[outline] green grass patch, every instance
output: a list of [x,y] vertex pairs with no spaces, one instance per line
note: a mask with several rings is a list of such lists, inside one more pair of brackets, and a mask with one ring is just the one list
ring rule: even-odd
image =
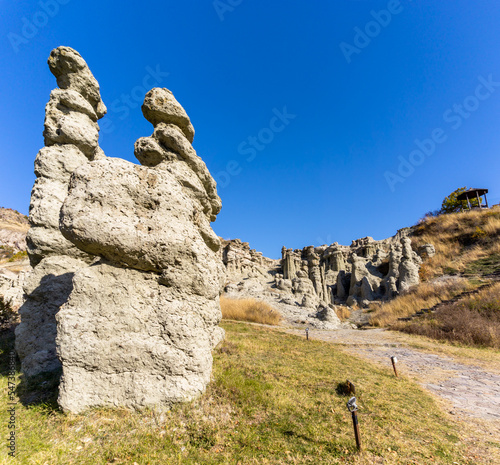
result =
[[493,254],[483,258],[479,259],[468,264],[464,272],[465,275],[480,275],[482,276],[496,273],[500,273],[500,254]]
[[[396,379],[389,368],[381,369],[338,351],[334,345],[305,339],[243,323],[223,322],[227,339],[214,353],[213,380],[204,395],[194,402],[176,406],[164,413],[150,411],[134,412],[118,409],[94,409],[82,415],[65,415],[50,404],[16,406],[18,457],[15,463],[30,464],[204,464],[334,464],[338,463],[433,464],[473,463],[463,460],[464,449],[455,426],[445,418],[432,398],[417,385],[403,378]],[[348,379],[356,385],[363,452],[356,451],[350,414],[346,410],[347,397],[337,387]],[[0,389],[6,406],[8,352],[12,349],[13,337],[2,336],[1,372]],[[0,414],[2,424],[7,425],[7,413],[4,407]],[[6,446],[1,452],[6,458]]]

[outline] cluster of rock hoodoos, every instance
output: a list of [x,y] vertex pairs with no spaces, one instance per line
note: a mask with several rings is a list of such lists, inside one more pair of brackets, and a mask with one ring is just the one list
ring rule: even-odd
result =
[[418,253],[412,250],[409,229],[400,230],[394,237],[380,241],[376,241],[369,237],[353,241],[351,246],[342,246],[337,243],[317,247],[311,246],[295,250],[282,247],[282,260],[273,260],[250,248],[249,244],[238,240],[223,241],[222,256],[227,272],[225,291],[229,297],[251,297],[264,300],[280,310],[284,317],[291,322],[299,322],[322,328],[334,329],[341,326],[340,320],[335,317],[336,306],[341,305],[367,307],[371,302],[388,300],[408,290],[419,283],[419,269],[422,262],[421,256],[427,258],[435,253],[433,245],[428,244],[422,247]]

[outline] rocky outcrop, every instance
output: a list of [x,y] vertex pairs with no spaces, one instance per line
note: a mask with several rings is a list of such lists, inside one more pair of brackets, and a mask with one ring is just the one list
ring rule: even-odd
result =
[[[242,298],[249,297],[264,301],[280,312],[285,321],[289,323],[297,323],[306,324],[319,329],[336,329],[343,326],[336,314],[334,307],[328,305],[318,297],[313,282],[307,277],[307,273],[300,269],[296,272],[296,276],[293,280],[284,278],[283,269],[287,262],[271,259],[263,256],[262,253],[250,248],[249,244],[238,239],[232,240],[222,240],[222,248],[221,253],[226,271],[224,292],[228,298]],[[289,261],[288,265],[295,266],[295,262]]]
[[418,254],[411,249],[411,241],[407,236],[410,230],[406,229],[398,232],[394,237],[380,241],[375,241],[370,237],[356,240],[348,247],[335,243],[329,246],[307,247],[301,250],[282,249],[282,258],[283,280],[304,280],[304,273],[314,289],[316,297],[331,305],[340,304],[368,306],[371,301],[389,299],[419,283],[418,271],[422,261]]
[[29,298],[21,310],[22,322],[17,331],[17,347],[26,377],[62,368],[58,402],[65,411],[78,412],[93,406],[113,406],[166,408],[175,402],[191,399],[203,392],[210,378],[213,348],[225,335],[218,325],[221,317],[219,300],[224,274],[219,242],[210,225],[222,207],[215,183],[208,170],[191,145],[194,130],[185,111],[167,89],[154,89],[146,95],[142,113],[155,126],[153,136],[139,139],[135,146],[135,153],[142,166],[120,159],[106,158],[97,145],[98,121],[106,109],[100,100],[97,83],[79,55],[71,49],[61,47],[52,52],[49,64],[61,88],[53,92],[46,111],[45,147],[36,158],[35,169],[38,177],[33,190],[30,217],[29,253],[36,269],[25,288]]
[[1,252],[6,249],[10,249],[9,251],[13,253],[26,250],[26,234],[29,228],[29,224],[28,220],[25,216],[14,210],[5,208],[0,208],[0,260],[2,259]]
[[47,105],[44,129],[45,147],[40,150],[35,160],[35,173],[37,177],[31,195],[29,222],[31,226],[26,239],[30,261],[35,268],[24,287],[27,299],[20,309],[21,322],[16,331],[16,349],[22,361],[22,372],[29,378],[48,371],[61,370],[61,362],[57,355],[55,337],[57,333],[55,315],[71,293],[73,276],[75,272],[93,261],[94,257],[81,250],[65,238],[59,230],[60,211],[67,194],[70,178],[77,167],[103,155],[98,145],[98,130],[97,119],[103,116],[106,110],[100,98],[99,87],[82,57],[69,47],[59,47],[51,52],[48,63],[61,88],[52,91]]
[[[282,247],[282,260],[271,260],[252,249],[248,244],[239,240],[223,241],[223,260],[226,267],[226,282],[225,291],[229,298],[251,297],[263,300],[280,311],[284,319],[290,323],[304,323],[318,328],[333,329],[342,326],[335,313],[338,305],[368,307],[371,302],[389,300],[408,290],[419,283],[419,270],[422,259],[411,247],[411,242],[408,236],[411,230],[407,228],[400,231],[393,237],[378,242],[369,237],[356,240],[349,246],[342,246],[337,243],[317,247],[311,246],[295,250]],[[432,253],[433,246],[429,244],[425,246],[425,253]]]

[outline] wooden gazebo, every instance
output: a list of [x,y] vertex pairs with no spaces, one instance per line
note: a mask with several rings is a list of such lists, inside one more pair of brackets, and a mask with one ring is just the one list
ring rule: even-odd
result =
[[[467,201],[468,209],[470,210],[472,209],[470,201],[473,199],[477,199],[478,204],[478,208],[482,209],[483,208],[489,208],[486,194],[488,193],[488,189],[471,188],[463,192],[457,196],[457,200],[462,201]],[[485,205],[482,204],[481,196],[484,196],[485,201]]]

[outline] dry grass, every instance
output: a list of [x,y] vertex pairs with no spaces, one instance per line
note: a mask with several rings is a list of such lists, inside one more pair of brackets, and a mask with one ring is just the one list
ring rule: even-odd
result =
[[484,290],[473,296],[464,299],[456,303],[444,306],[438,309],[435,314],[430,315],[413,322],[396,324],[393,328],[407,333],[423,335],[436,339],[457,342],[471,346],[500,348],[500,282],[492,287]]
[[222,296],[220,300],[222,314],[224,319],[243,321],[272,325],[278,325],[281,320],[281,314],[267,303],[250,298],[242,299],[232,299]]
[[438,303],[449,299],[462,292],[472,289],[473,285],[468,280],[461,278],[452,278],[448,279],[439,279],[431,282],[423,283],[406,294],[399,296],[395,299],[379,306],[373,306],[370,321],[372,325],[381,327],[394,324],[398,318],[407,317],[424,308],[430,308]]
[[[488,462],[472,457],[461,437],[463,425],[441,411],[433,398],[409,379],[394,377],[390,369],[380,368],[342,353],[334,345],[283,334],[273,330],[240,323],[223,322],[227,340],[214,353],[213,380],[200,398],[190,403],[175,406],[168,412],[132,412],[122,409],[93,409],[81,415],[64,415],[51,403],[32,405],[16,404],[18,457],[11,463],[63,465],[102,464],[124,465],[183,464],[195,465],[238,464],[244,465],[333,464],[412,464],[475,465]],[[336,385],[352,379],[356,386],[363,451],[358,453],[355,447],[350,416],[346,408],[347,397],[337,392]],[[7,406],[7,375],[9,355],[13,345],[13,335],[0,340],[0,401]],[[5,426],[8,422],[7,407],[0,410],[0,420]],[[2,459],[7,463],[5,445]]]
[[[500,208],[497,206],[489,210],[477,210],[469,212],[450,214],[426,218],[422,220],[414,227],[412,241],[415,248],[426,243],[432,243],[436,249],[436,255],[425,262],[421,271],[421,278],[426,281],[445,274],[457,274],[466,271],[469,265],[474,262],[500,252]],[[477,270],[480,275],[481,270]]]
[[350,309],[349,307],[345,306],[341,305],[343,306],[336,306],[335,308],[335,312],[340,319],[342,321],[348,320],[351,315],[351,312],[352,308]]

